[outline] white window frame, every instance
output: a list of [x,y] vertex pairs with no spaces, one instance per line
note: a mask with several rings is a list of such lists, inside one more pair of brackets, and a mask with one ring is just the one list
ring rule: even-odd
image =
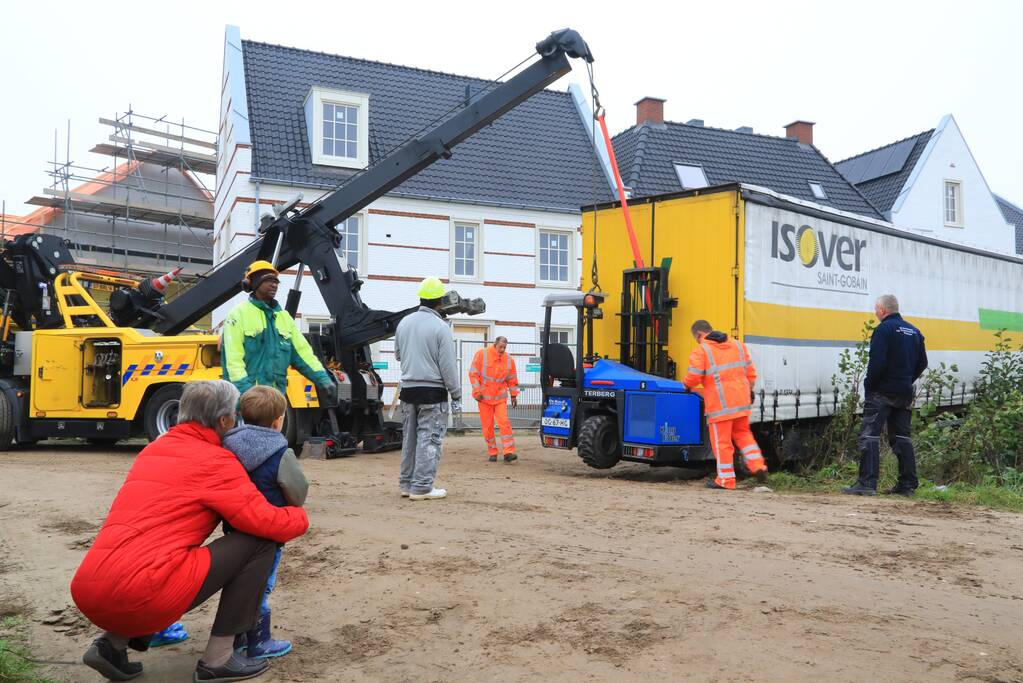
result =
[[301,328],[303,333],[310,333],[310,324],[329,325],[331,321],[331,316],[302,316]]
[[[822,183],[817,181],[807,181],[810,187],[811,193],[815,199],[827,199],[828,197]],[[820,193],[818,196],[818,189]]]
[[[360,224],[360,229],[358,250],[358,266],[356,270],[361,274],[368,274],[368,265],[367,261],[368,253],[368,212],[359,212],[350,217],[358,217]],[[346,266],[346,263],[342,262],[342,267]]]
[[[576,341],[575,336],[576,331],[574,326],[564,326],[552,325],[549,332],[556,333],[567,333],[568,337],[567,347],[574,350]],[[543,333],[542,325],[539,329],[539,335],[541,338],[540,343],[543,343],[542,337]]]
[[[964,208],[963,185],[962,180],[948,179],[944,179],[942,189],[942,197],[941,206],[943,222],[946,227],[951,227],[960,228],[964,227]],[[948,221],[948,213],[946,204],[947,200],[947,194],[949,185],[954,185],[957,189],[956,201],[957,199],[955,221]]]
[[[449,225],[449,277],[450,281],[479,283],[483,282],[483,256],[484,252],[483,243],[484,238],[483,221],[478,219],[451,218]],[[456,228],[458,226],[472,226],[476,228],[475,252],[474,256],[475,274],[470,276],[456,274]]]
[[[311,98],[312,129],[308,132],[313,164],[359,169],[368,167],[368,138],[369,94],[313,87],[307,97],[307,107]],[[357,157],[329,155],[323,154],[323,107],[324,103],[358,107],[357,133]]]
[[[542,226],[538,226],[535,231],[534,243],[535,263],[535,280],[538,286],[549,288],[578,289],[579,285],[576,270],[576,230],[569,228]],[[540,240],[542,233],[561,233],[567,236],[568,281],[564,282],[541,279],[541,263]]]

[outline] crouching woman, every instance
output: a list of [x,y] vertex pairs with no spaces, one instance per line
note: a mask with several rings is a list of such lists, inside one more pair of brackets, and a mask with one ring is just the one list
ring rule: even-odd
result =
[[[84,615],[105,632],[87,650],[82,660],[110,680],[128,680],[142,673],[142,664],[128,661],[127,648],[146,650],[152,633],[162,630],[218,592],[222,593],[206,650],[195,671],[195,681],[243,680],[260,674],[269,666],[265,660],[250,659],[232,651],[233,637],[254,627],[277,546],[304,534],[309,524],[303,508],[272,506],[251,481],[236,456],[221,447],[221,439],[234,425],[239,393],[231,383],[221,380],[188,382],[181,396],[177,425],[141,451],[114,500],[104,524],[71,583],[72,598]],[[238,531],[202,545],[223,518]]]

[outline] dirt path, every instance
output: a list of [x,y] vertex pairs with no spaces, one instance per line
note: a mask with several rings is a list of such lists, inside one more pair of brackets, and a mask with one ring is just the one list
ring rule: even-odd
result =
[[[287,546],[274,604],[276,632],[295,641],[295,652],[274,663],[266,681],[688,680],[699,681],[1023,681],[1023,516],[899,500],[710,491],[672,470],[625,465],[604,473],[587,469],[572,453],[540,450],[526,434],[521,461],[513,465],[484,463],[480,438],[450,439],[438,483],[450,491],[445,501],[412,503],[397,496],[398,454],[361,455],[341,461],[303,463],[311,482],[311,533]],[[94,633],[72,606],[67,585],[134,457],[134,447],[105,452],[70,448],[0,454],[0,612],[22,611],[30,621],[34,652],[44,659],[76,661]],[[141,656],[150,680],[189,680],[212,617],[209,606],[185,619],[193,640]],[[99,681],[91,671],[76,663],[46,668],[57,680]]]

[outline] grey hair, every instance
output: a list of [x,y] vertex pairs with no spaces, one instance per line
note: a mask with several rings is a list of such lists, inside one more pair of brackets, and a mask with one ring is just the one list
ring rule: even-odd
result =
[[215,428],[220,418],[235,413],[240,396],[239,391],[232,383],[224,380],[186,382],[182,393],[178,410],[178,423],[195,422],[210,428]]
[[494,342],[495,344],[499,342],[504,341],[506,344],[508,341],[507,337],[503,336],[500,336],[496,337]]
[[877,298],[877,305],[890,312],[895,313],[899,312],[899,304],[897,299],[894,295],[886,294]]

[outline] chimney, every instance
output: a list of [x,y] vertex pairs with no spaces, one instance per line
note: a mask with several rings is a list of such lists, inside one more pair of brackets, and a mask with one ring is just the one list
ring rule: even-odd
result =
[[802,144],[813,145],[813,127],[816,122],[797,120],[790,123],[785,126],[786,136],[790,138],[795,138]]
[[640,125],[646,122],[656,124],[660,124],[664,122],[663,106],[665,101],[664,99],[649,97],[645,97],[635,103],[637,116],[636,125]]

